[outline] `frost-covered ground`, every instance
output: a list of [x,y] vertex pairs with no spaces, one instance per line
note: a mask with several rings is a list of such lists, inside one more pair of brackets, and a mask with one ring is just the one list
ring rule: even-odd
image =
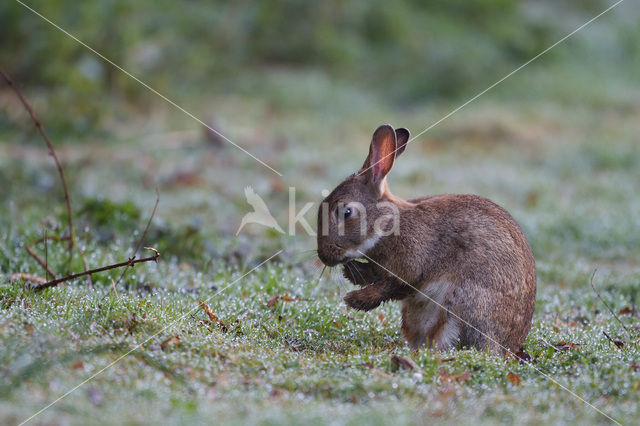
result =
[[[199,127],[168,107],[157,106],[144,122],[126,123],[109,140],[86,140],[57,145],[71,184],[78,240],[91,268],[126,259],[143,229],[159,188],[161,203],[145,243],[162,251],[161,262],[139,264],[114,288],[119,272],[95,275],[92,289],[82,279],[36,294],[7,279],[15,272],[43,273],[23,247],[39,237],[63,232],[67,220],[56,172],[35,133],[13,135],[0,142],[0,387],[0,423],[16,425],[88,379],[85,383],[33,419],[42,424],[133,423],[415,423],[608,423],[604,413],[622,423],[632,423],[640,417],[640,350],[638,346],[640,175],[640,89],[623,78],[600,80],[598,74],[576,77],[568,70],[530,70],[453,116],[408,146],[389,177],[392,189],[403,197],[446,192],[483,194],[506,207],[520,222],[534,250],[538,271],[538,294],[534,323],[525,348],[534,366],[467,350],[436,355],[426,350],[411,355],[400,336],[398,304],[389,304],[369,313],[347,311],[341,299],[349,287],[337,271],[321,273],[314,257],[315,240],[299,228],[297,237],[285,237],[254,226],[235,236],[242,215],[251,209],[244,202],[243,187],[251,185],[286,229],[289,186],[295,186],[298,210],[361,165],[372,129],[384,121],[418,132],[458,105],[452,102],[407,109],[384,106],[362,94],[309,75],[264,75],[268,103],[259,96],[219,99],[200,108],[228,119],[221,124],[226,134],[284,174],[279,177],[232,147],[208,144]],[[53,241],[48,246],[48,262],[60,274],[66,270],[66,249]],[[411,356],[423,371],[394,370],[393,355]],[[591,289],[588,279],[597,267],[594,285],[633,335],[628,334]],[[204,300],[227,326],[210,323],[197,301]],[[243,275],[281,249],[279,256],[247,275]],[[625,344],[619,349],[603,332]],[[72,269],[83,268],[77,256]],[[306,217],[314,224],[314,208]],[[43,244],[34,248],[44,256]]]

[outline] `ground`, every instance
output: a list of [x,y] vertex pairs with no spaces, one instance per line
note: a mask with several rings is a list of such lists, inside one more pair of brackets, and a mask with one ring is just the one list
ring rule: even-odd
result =
[[[530,67],[412,142],[389,176],[391,189],[403,198],[438,193],[475,193],[493,199],[513,214],[529,239],[537,262],[538,292],[533,325],[524,348],[534,363],[506,360],[472,350],[453,350],[438,354],[424,349],[412,355],[401,335],[398,303],[389,303],[367,314],[347,310],[341,298],[351,288],[337,270],[322,272],[314,255],[315,240],[299,226],[294,238],[251,225],[236,238],[241,216],[251,209],[244,203],[244,187],[250,185],[262,196],[283,228],[287,229],[288,187],[296,187],[296,206],[321,201],[321,190],[330,189],[363,162],[372,130],[385,121],[417,133],[462,103],[465,99],[410,106],[387,105],[317,74],[274,69],[262,74],[260,92],[205,100],[191,108],[282,174],[282,178],[229,145],[209,140],[199,125],[164,103],[154,104],[144,116],[114,118],[114,132],[105,138],[55,142],[70,183],[78,245],[92,268],[127,259],[140,236],[159,190],[160,205],[144,244],[161,250],[160,262],[138,264],[116,285],[120,270],[94,275],[91,288],[83,278],[37,293],[8,277],[21,271],[43,276],[42,268],[25,252],[25,245],[45,235],[65,234],[66,212],[56,170],[36,132],[13,129],[1,140],[0,175],[4,188],[0,197],[0,423],[16,425],[43,409],[31,422],[38,424],[171,423],[375,423],[536,424],[632,422],[640,416],[638,324],[640,240],[638,236],[640,164],[640,89],[630,76],[606,74],[595,65],[588,73],[582,67]],[[47,247],[48,261],[59,275],[67,271],[67,246],[52,240]],[[392,356],[411,356],[421,370],[396,369]],[[211,322],[198,301],[205,301],[222,323]],[[4,91],[3,104],[15,105],[10,92]],[[83,268],[77,252],[71,270]],[[15,120],[28,120],[17,106]],[[603,301],[588,283],[597,267],[593,281]],[[314,227],[315,206],[306,217]],[[33,246],[44,257],[43,243]],[[276,252],[277,257],[253,270]]]

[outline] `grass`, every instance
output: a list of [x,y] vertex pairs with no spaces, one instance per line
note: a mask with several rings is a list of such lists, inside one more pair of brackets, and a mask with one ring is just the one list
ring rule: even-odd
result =
[[[315,74],[278,70],[264,72],[261,92],[199,101],[199,111],[216,111],[227,135],[285,174],[281,179],[231,147],[208,146],[199,128],[164,104],[152,104],[148,117],[124,120],[108,141],[83,140],[57,146],[71,184],[79,243],[91,267],[126,259],[155,201],[155,185],[161,192],[160,207],[145,244],[158,247],[163,254],[161,263],[137,265],[114,290],[111,283],[119,271],[97,275],[92,289],[82,279],[38,294],[7,278],[14,272],[40,273],[40,268],[25,252],[24,245],[48,233],[64,232],[65,213],[55,171],[34,132],[24,144],[1,140],[0,175],[4,187],[0,199],[0,423],[16,425],[90,377],[94,377],[34,419],[37,423],[206,423],[379,424],[444,423],[471,424],[608,423],[607,418],[570,393],[563,386],[623,424],[640,417],[638,322],[640,279],[638,231],[640,164],[637,85],[622,77],[596,88],[572,81],[573,89],[550,77],[567,71],[531,69],[449,119],[408,147],[389,177],[393,190],[403,196],[448,192],[478,193],[504,205],[522,225],[537,259],[538,293],[534,321],[525,348],[535,361],[535,367],[471,350],[435,354],[425,349],[411,355],[401,336],[398,304],[388,304],[370,313],[347,311],[341,299],[349,287],[336,270],[318,280],[320,271],[313,258],[314,240],[299,229],[297,237],[286,237],[250,227],[237,237],[233,235],[246,208],[242,189],[249,184],[263,196],[282,225],[287,223],[287,187],[295,183],[298,210],[361,165],[371,130],[382,121],[409,127],[415,134],[456,106],[452,101],[400,109]],[[619,316],[634,336],[627,335],[589,286],[589,278],[597,266],[595,284],[613,311],[633,310]],[[57,272],[65,269],[66,249],[50,242],[48,260]],[[394,369],[393,355],[412,356],[423,372]],[[209,322],[197,301],[204,300],[225,324],[226,330]],[[539,93],[518,97],[531,78],[539,85]],[[251,269],[282,248],[277,258],[243,277]],[[601,332],[626,342],[619,349]],[[450,378],[470,371],[468,381]],[[76,257],[73,270],[83,267]]]

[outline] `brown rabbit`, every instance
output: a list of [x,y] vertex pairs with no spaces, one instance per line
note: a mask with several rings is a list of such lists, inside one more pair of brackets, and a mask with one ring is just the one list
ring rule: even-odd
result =
[[389,300],[402,300],[402,331],[411,348],[427,345],[442,350],[454,347],[487,348],[496,355],[519,351],[530,329],[536,294],[536,275],[533,255],[522,230],[508,212],[488,199],[473,195],[435,195],[405,201],[390,192],[385,179],[397,156],[404,152],[410,131],[382,125],[374,132],[368,156],[361,170],[348,178],[334,189],[321,204],[318,216],[318,257],[328,266],[343,264],[345,278],[363,288],[347,293],[344,299],[348,307],[368,311]]

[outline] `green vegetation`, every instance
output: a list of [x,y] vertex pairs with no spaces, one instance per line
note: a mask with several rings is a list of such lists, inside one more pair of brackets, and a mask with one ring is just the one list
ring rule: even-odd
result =
[[[569,7],[550,2],[456,1],[428,8],[407,0],[392,8],[356,2],[284,2],[254,4],[187,2],[90,2],[83,4],[62,1],[34,2],[32,6],[162,92],[284,174],[279,177],[227,143],[212,143],[200,126],[11,1],[0,4],[0,64],[19,82],[53,139],[69,180],[78,245],[91,268],[126,260],[137,243],[160,190],[160,206],[143,244],[161,250],[161,262],[137,264],[116,287],[120,269],[94,275],[92,288],[82,278],[36,294],[10,275],[17,273],[45,274],[24,248],[43,236],[68,233],[64,201],[56,170],[33,125],[11,91],[0,87],[0,354],[0,424],[18,424],[91,376],[100,373],[34,419],[41,423],[86,423],[377,424],[608,423],[606,418],[560,386],[564,386],[624,425],[640,417],[639,290],[640,147],[637,11],[625,3],[409,145],[390,176],[391,188],[403,197],[433,193],[478,193],[504,205],[522,225],[537,260],[538,294],[533,327],[525,346],[536,367],[468,350],[435,354],[424,349],[411,355],[401,337],[398,304],[388,304],[370,313],[347,311],[340,298],[351,288],[335,269],[324,274],[315,262],[315,240],[300,228],[294,238],[251,225],[235,236],[246,206],[243,188],[251,184],[286,230],[289,186],[295,186],[298,210],[361,165],[372,129],[386,121],[417,133],[607,6],[598,0],[575,2]],[[67,245],[51,240],[46,249],[50,268],[62,275],[67,269]],[[410,356],[423,371],[396,370],[392,356]],[[588,284],[596,267],[595,286],[632,335],[616,320]],[[211,322],[197,301],[204,300],[224,324]],[[32,247],[44,258],[45,244],[38,242]],[[70,269],[83,270],[77,253]],[[281,249],[277,258],[249,272]],[[625,344],[618,348],[603,332]]]

